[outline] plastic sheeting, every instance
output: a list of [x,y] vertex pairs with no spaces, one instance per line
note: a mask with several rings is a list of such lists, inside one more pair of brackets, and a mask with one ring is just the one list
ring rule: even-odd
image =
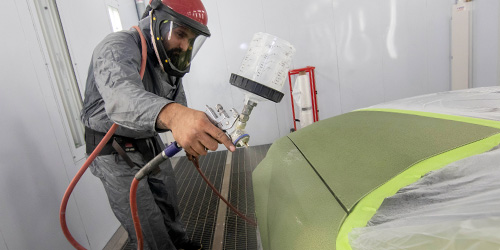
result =
[[497,148],[491,151],[455,162],[442,169],[430,173],[417,182],[402,189],[395,195],[385,200],[376,215],[371,219],[366,227],[354,229],[349,235],[351,247],[355,249],[385,250],[396,249],[465,249],[469,250],[496,249],[500,248],[500,199],[500,168],[498,164],[500,160],[500,149]]
[[496,86],[492,87],[486,87],[436,93],[397,100],[376,105],[367,108],[386,108],[408,110],[429,112],[470,117],[486,119],[491,120],[500,121],[500,86]]
[[[429,173],[413,184],[401,189],[396,195],[386,198],[375,215],[364,228],[355,228],[349,234],[349,239],[352,249],[388,250],[393,249],[465,249],[469,250],[482,249],[500,249],[500,202],[500,166],[500,149],[497,148],[491,151],[455,162],[439,170]],[[471,117],[500,121],[500,87],[478,88],[438,93],[408,98],[376,105],[368,108],[375,109],[395,109],[430,112],[435,113]]]
[[299,108],[300,127],[303,128],[313,123],[313,114],[311,96],[311,92],[309,78],[306,74],[300,74],[296,79],[293,89],[292,95],[294,100]]

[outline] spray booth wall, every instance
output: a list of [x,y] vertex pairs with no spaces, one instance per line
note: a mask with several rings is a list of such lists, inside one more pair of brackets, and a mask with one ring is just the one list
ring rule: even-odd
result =
[[[294,44],[297,51],[292,67],[315,66],[320,119],[326,118],[377,103],[420,94],[450,90],[450,23],[452,0],[313,0],[309,1],[293,0],[205,0],[212,37],[208,39],[194,60],[192,70],[184,79],[190,107],[202,110],[208,105],[220,104],[242,110],[243,94],[228,83],[230,73],[236,73],[253,34],[262,31],[278,36]],[[2,77],[0,96],[2,120],[2,139],[0,163],[3,171],[0,177],[0,250],[51,249],[72,249],[60,230],[58,214],[60,201],[67,186],[84,161],[82,150],[71,145],[67,122],[53,77],[53,72],[58,69],[50,65],[38,22],[33,0],[5,0],[0,11],[3,35],[0,62]],[[112,30],[107,11],[107,4],[119,8],[123,27],[128,28],[137,22],[134,0],[56,0],[77,80],[83,90],[92,51],[95,45]],[[102,249],[119,225],[110,209],[100,181],[89,173],[85,173],[69,201],[66,218],[74,237],[88,249]],[[498,84],[498,16],[500,7],[497,0],[475,0],[473,50],[474,86],[489,86]],[[276,139],[287,134],[293,125],[288,83],[283,90],[285,96],[281,103],[262,102],[255,108],[248,125],[252,145],[272,143]]]
[[[209,17],[209,27],[213,35],[206,42],[193,63],[192,71],[186,78],[186,87],[190,105],[201,110],[205,104],[214,105],[219,102],[224,105],[232,105],[240,111],[243,104],[243,94],[234,87],[228,87],[230,73],[237,73],[249,42],[255,32],[263,31],[275,35],[292,43],[297,49],[292,68],[315,66],[319,118],[323,119],[371,105],[396,99],[434,92],[450,90],[450,27],[451,9],[456,0],[382,0],[378,1],[362,0],[324,0],[304,1],[296,0],[248,1],[219,0],[205,2]],[[499,2],[495,0],[475,0],[475,6],[473,39],[474,86],[489,86],[498,84],[498,27]],[[293,123],[288,79],[283,90],[285,97],[279,104],[261,102],[254,110],[247,127],[251,137],[250,144],[258,145],[271,142],[289,133]]]

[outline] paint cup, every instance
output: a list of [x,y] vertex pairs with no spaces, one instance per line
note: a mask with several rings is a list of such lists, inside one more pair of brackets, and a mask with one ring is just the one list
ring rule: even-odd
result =
[[[283,87],[296,50],[289,42],[267,33],[260,32],[255,34],[254,34],[249,47],[243,60],[238,73],[241,76],[281,92]],[[255,101],[263,101],[261,97],[248,92],[246,94],[246,99],[251,99]]]

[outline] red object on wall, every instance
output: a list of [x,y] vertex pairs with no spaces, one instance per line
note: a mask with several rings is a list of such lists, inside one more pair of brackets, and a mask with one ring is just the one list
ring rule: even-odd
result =
[[292,109],[294,125],[294,129],[296,132],[296,121],[294,103],[293,96],[292,91],[293,93],[292,81],[291,79],[292,75],[295,75],[300,73],[303,72],[307,73],[309,76],[310,87],[313,116],[313,122],[317,122],[319,119],[319,112],[317,102],[317,94],[315,82],[315,78],[314,71],[315,67],[310,66],[306,66],[308,67],[297,69],[293,69],[288,72],[289,83],[290,85],[290,90]]

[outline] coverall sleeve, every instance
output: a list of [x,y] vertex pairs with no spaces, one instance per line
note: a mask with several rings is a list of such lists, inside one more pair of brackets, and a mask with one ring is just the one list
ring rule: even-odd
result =
[[157,117],[162,108],[172,101],[145,90],[140,74],[141,52],[135,40],[131,34],[117,32],[111,35],[109,39],[105,39],[94,51],[93,59],[94,75],[97,88],[103,98],[106,114],[111,120],[121,126],[138,131],[155,131],[155,126]]

